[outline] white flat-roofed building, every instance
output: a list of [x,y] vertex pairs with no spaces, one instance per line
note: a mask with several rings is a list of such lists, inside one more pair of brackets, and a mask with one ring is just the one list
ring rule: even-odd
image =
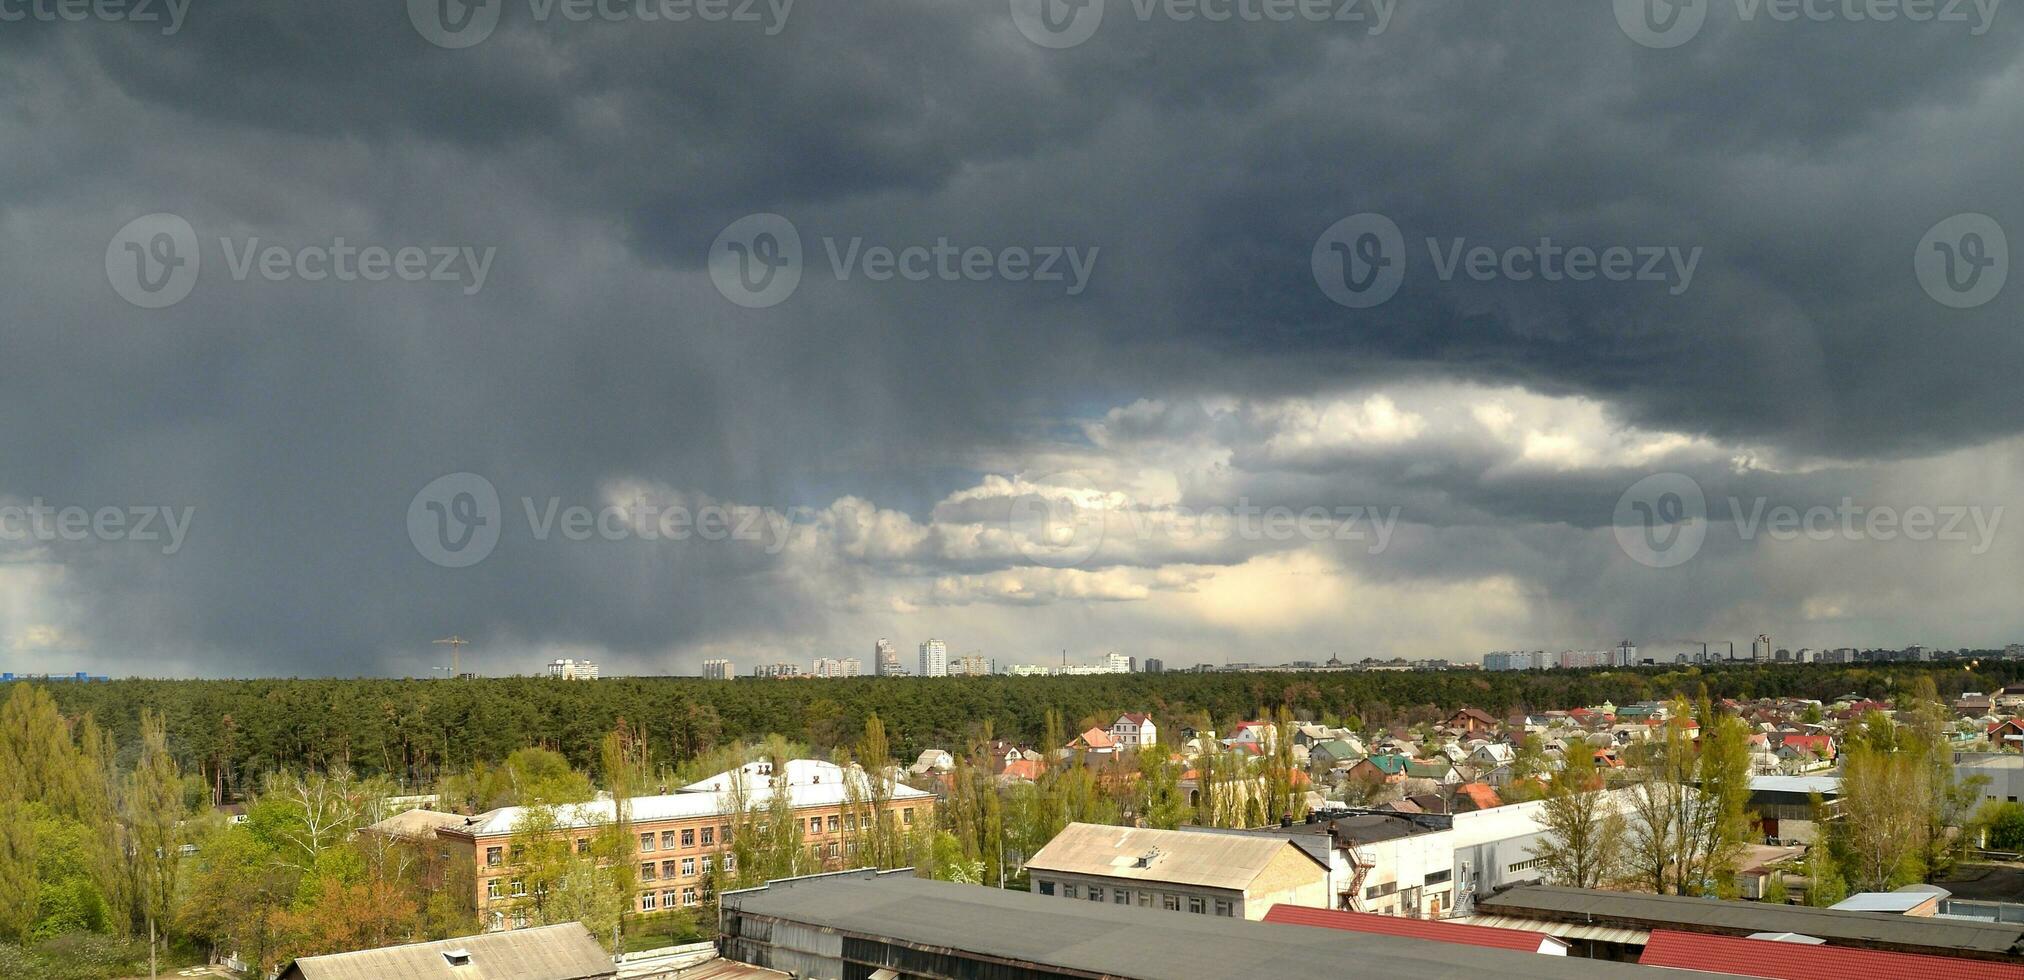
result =
[[599,674],[599,666],[594,662],[571,659],[555,659],[549,665],[548,670],[550,678],[566,680],[596,680]]
[[1328,865],[1285,838],[1121,827],[1076,823],[1068,826],[1026,863],[1033,893],[1062,899],[1260,920],[1275,903],[1328,908]]

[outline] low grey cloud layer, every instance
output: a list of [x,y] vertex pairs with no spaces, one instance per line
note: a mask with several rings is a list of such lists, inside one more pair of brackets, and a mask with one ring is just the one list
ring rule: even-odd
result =
[[[1706,20],[1677,47],[1643,44],[1607,4],[1398,3],[1385,20],[1183,19],[1172,4],[1110,0],[1086,41],[1050,48],[1021,31],[1022,1],[750,4],[755,19],[661,16],[683,4],[357,3],[308,7],[192,0],[181,23],[0,18],[1,405],[0,530],[0,662],[9,668],[222,674],[426,673],[436,636],[465,634],[486,670],[525,671],[566,650],[639,672],[692,671],[704,656],[797,659],[937,636],[1010,662],[1113,649],[1180,662],[1370,654],[1469,657],[1487,650],[1773,635],[1793,645],[1998,645],[2024,638],[2013,596],[2024,530],[1988,517],[2024,495],[2021,298],[2004,242],[1958,214],[2024,233],[2018,181],[2024,10],[1963,3],[1964,20],[1853,20],[1839,3],[1788,22],[1742,0],[1701,0]],[[1662,569],[1639,563],[1614,532],[1625,491],[1654,472],[1691,476],[1711,520],[1692,560]],[[467,568],[433,562],[409,533],[420,490],[459,472],[480,475],[497,493],[496,546]],[[1770,530],[1771,509],[1844,508],[1961,508],[1965,538]],[[739,306],[721,275],[765,272],[773,246],[749,237],[713,257],[729,225],[776,214],[802,243],[793,287]],[[37,506],[192,514],[175,552],[130,531],[37,532],[25,518]],[[435,43],[416,24],[492,11],[498,24],[465,48]],[[1382,215],[1397,239],[1328,236],[1343,218]],[[759,529],[660,534],[668,511]],[[594,522],[583,541],[538,518],[575,507]],[[1069,280],[1034,275],[1050,251]],[[1385,269],[1384,297],[1353,290]]]

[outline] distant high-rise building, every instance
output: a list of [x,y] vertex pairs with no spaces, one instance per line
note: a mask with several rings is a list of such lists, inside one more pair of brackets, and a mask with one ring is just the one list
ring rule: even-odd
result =
[[1756,637],[1752,647],[1752,660],[1758,662],[1766,662],[1772,660],[1774,655],[1771,639],[1767,634],[1761,634]]
[[1155,674],[1164,673],[1164,667],[1163,660],[1159,658],[1149,658],[1145,661],[1144,668],[1144,672],[1151,674]]
[[1633,666],[1638,663],[1638,647],[1629,640],[1624,640],[1615,648],[1614,665],[1622,667]]
[[599,668],[596,663],[571,659],[557,659],[550,663],[548,669],[550,678],[566,680],[595,680],[599,674]]
[[948,675],[948,656],[946,643],[936,639],[929,639],[919,644],[919,675],[925,677],[943,677]]
[[1107,669],[1112,673],[1132,673],[1135,665],[1132,657],[1116,652],[1111,652],[1106,655]]
[[1557,666],[1564,669],[1581,669],[1607,667],[1611,665],[1615,657],[1615,651],[1591,651],[1565,651],[1558,655]]
[[995,664],[989,659],[980,654],[965,655],[950,663],[947,671],[950,676],[989,676],[995,672]]
[[861,676],[862,670],[862,661],[857,658],[817,658],[812,661],[811,675],[818,678],[840,678]]
[[727,659],[711,659],[703,662],[703,675],[705,679],[718,680],[729,680],[735,676],[735,671],[731,662]]
[[798,664],[782,662],[754,667],[753,676],[772,679],[793,678],[804,676]]
[[900,663],[900,656],[896,646],[890,639],[880,638],[875,642],[874,669],[877,676],[898,676],[904,673]]

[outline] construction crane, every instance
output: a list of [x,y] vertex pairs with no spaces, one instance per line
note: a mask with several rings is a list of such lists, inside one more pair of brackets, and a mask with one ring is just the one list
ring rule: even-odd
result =
[[460,653],[462,647],[469,645],[469,641],[454,635],[450,637],[433,641],[435,645],[445,645],[451,648],[452,663],[450,669],[450,678],[461,676],[460,665]]

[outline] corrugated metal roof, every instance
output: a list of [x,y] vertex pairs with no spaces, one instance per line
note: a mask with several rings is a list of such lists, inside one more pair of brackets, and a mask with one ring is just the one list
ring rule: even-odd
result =
[[1909,951],[1968,950],[1984,955],[2014,956],[2024,936],[2024,924],[2002,924],[1867,912],[1840,911],[1764,903],[1580,889],[1535,885],[1515,887],[1478,901],[1478,909],[1485,914],[1645,928],[1676,928],[1686,931],[1726,933],[1739,936],[1768,931],[1783,931],[1818,937],[1839,945],[1865,945]]
[[1644,965],[1720,971],[1740,976],[1782,980],[1868,980],[1959,980],[1968,976],[1983,980],[2024,980],[2024,965],[1819,945],[1778,942],[1662,930],[1653,933],[1640,962]]
[[790,974],[723,959],[713,959],[703,964],[683,970],[675,974],[673,980],[788,980]]
[[1551,942],[1564,947],[1556,938],[1532,931],[1487,927],[1450,921],[1429,920],[1301,907],[1277,904],[1268,911],[1265,922],[1326,928],[1355,932],[1398,936],[1445,943],[1537,953],[1543,943]]
[[[300,976],[303,980],[589,980],[614,977],[617,971],[610,957],[580,922],[393,947],[302,958],[282,973],[283,980]],[[452,966],[450,953],[468,954],[467,962]]]
[[722,903],[735,915],[752,915],[900,945],[958,951],[971,956],[1041,966],[1072,974],[1135,980],[1226,980],[1243,977],[1404,977],[1422,980],[1620,980],[1645,976],[1673,980],[1715,974],[1657,973],[1635,965],[1482,948],[1051,897],[888,874],[874,879],[858,872],[803,879],[722,895]]
[[1911,892],[1866,892],[1852,895],[1830,907],[1834,910],[1878,912],[1903,914],[1924,904],[1933,902],[1939,897],[1931,893]]
[[[1027,862],[1027,869],[1138,881],[1161,882],[1240,891],[1247,889],[1273,859],[1290,850],[1325,873],[1328,865],[1286,839],[1075,823],[1067,827]],[[1148,857],[1145,867],[1137,866]]]
[[1497,929],[1529,931],[1566,940],[1592,941],[1626,945],[1641,945],[1647,941],[1649,931],[1618,926],[1557,922],[1515,917],[1480,914],[1449,920],[1461,924]]

